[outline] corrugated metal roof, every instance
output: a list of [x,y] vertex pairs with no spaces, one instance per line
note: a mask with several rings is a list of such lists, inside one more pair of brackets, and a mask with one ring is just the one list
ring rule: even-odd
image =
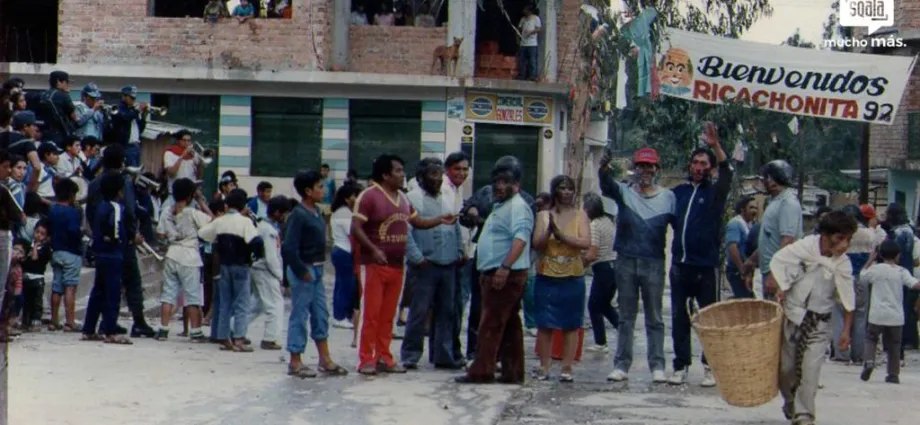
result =
[[148,120],[145,129],[142,134],[142,137],[146,139],[154,140],[164,136],[171,136],[183,129],[187,130],[194,134],[198,134],[202,132],[200,129],[161,121]]

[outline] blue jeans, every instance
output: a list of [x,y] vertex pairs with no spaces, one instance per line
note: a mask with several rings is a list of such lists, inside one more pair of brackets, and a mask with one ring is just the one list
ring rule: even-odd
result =
[[100,314],[102,317],[102,323],[101,332],[107,335],[115,335],[122,290],[122,277],[123,259],[121,258],[103,255],[96,258],[96,276],[85,314],[82,332],[90,335],[95,333]]
[[456,283],[456,266],[443,266],[430,264],[423,268],[416,268],[416,283],[413,294],[404,338],[401,348],[401,359],[404,364],[418,364],[424,348],[425,329],[429,311],[432,311],[432,334],[430,350],[433,354],[433,362],[437,365],[452,365],[462,360],[462,358],[454,359],[453,340],[453,331],[456,321],[455,299]]
[[[471,284],[475,267],[475,263],[473,259],[469,259],[461,266],[456,268],[457,282],[455,289],[455,305],[456,313],[455,318],[456,322],[453,331],[453,348],[454,358],[458,360],[464,359],[460,337],[462,326],[462,322],[466,305],[470,298],[471,292]],[[430,358],[433,362],[433,353]]]
[[210,311],[212,311],[210,326],[210,338],[214,340],[218,339],[218,330],[221,317],[220,304],[221,306],[220,297],[220,285],[218,280],[212,286],[212,290],[210,307]]
[[227,340],[231,338],[231,320],[233,321],[232,338],[246,338],[249,321],[249,311],[251,304],[251,290],[250,267],[239,265],[221,265],[221,278],[219,282],[219,305],[220,319],[217,325],[217,338],[221,340]]
[[139,143],[128,143],[125,147],[125,165],[131,167],[136,167],[141,165],[141,149]]
[[644,312],[647,341],[647,358],[651,371],[665,370],[664,344],[665,329],[662,316],[662,309],[664,282],[664,259],[646,259],[625,257],[621,257],[616,261],[615,270],[618,293],[620,319],[614,365],[616,369],[628,372],[633,359],[633,340],[634,326],[638,310],[639,297],[641,296]]
[[519,48],[518,61],[518,79],[523,80],[536,80],[538,77],[538,46],[522,46]]
[[536,276],[534,275],[528,275],[524,290],[523,299],[522,298],[523,311],[524,325],[526,329],[532,329],[537,327],[536,321],[534,317],[535,305],[535,296],[534,291]]
[[334,248],[331,255],[331,259],[335,270],[335,279],[333,299],[333,317],[337,320],[351,319],[356,305],[355,300],[357,293],[357,283],[355,274],[352,254],[339,248]]
[[310,270],[312,274],[313,280],[308,282],[302,280],[302,276],[296,276],[290,268],[286,268],[286,275],[291,287],[291,297],[292,309],[290,314],[287,341],[287,350],[291,353],[300,354],[305,351],[307,336],[307,323],[309,319],[311,331],[311,338],[315,341],[320,342],[328,339],[328,319],[329,315],[326,303],[325,289],[322,280],[323,266],[312,266]]
[[726,275],[733,293],[733,298],[738,299],[751,299],[755,298],[753,291],[747,287],[741,274],[738,270],[731,268],[726,268]]

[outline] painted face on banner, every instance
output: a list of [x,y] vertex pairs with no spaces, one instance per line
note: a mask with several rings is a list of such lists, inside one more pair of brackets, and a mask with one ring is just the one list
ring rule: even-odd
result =
[[670,48],[662,58],[659,67],[659,77],[662,88],[667,87],[673,89],[677,89],[681,88],[688,89],[692,80],[693,72],[692,64],[689,55],[685,50],[678,48]]

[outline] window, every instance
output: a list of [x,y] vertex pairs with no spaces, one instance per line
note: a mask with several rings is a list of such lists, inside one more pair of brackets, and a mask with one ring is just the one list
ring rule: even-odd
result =
[[300,170],[307,169],[318,170],[321,164],[322,128],[322,99],[286,98],[265,98],[253,97],[252,102],[252,126],[251,175],[258,176],[290,177]]
[[[209,0],[150,0],[149,7],[149,15],[157,17],[162,17],[183,18],[187,17],[198,18],[202,18],[205,7]],[[290,0],[250,0],[250,4],[254,7],[254,12],[256,17],[280,18],[291,18],[291,13]],[[223,0],[227,7],[227,14],[232,13],[235,7],[239,4],[239,0]]]
[[360,177],[370,177],[374,159],[381,154],[388,153],[399,155],[406,163],[407,174],[414,171],[416,161],[420,160],[421,150],[421,101],[350,100],[350,125],[349,168],[356,169]]
[[908,131],[907,138],[908,144],[907,148],[908,159],[915,160],[920,159],[920,112],[908,112]]
[[56,63],[58,43],[58,2],[53,0],[2,0],[0,4],[0,62]]

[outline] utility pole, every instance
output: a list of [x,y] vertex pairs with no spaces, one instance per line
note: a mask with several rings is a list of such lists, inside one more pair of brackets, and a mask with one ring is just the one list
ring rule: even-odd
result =
[[869,202],[870,165],[869,151],[870,149],[870,123],[864,123],[863,126],[862,136],[860,146],[860,175],[859,198],[859,204],[865,204]]

